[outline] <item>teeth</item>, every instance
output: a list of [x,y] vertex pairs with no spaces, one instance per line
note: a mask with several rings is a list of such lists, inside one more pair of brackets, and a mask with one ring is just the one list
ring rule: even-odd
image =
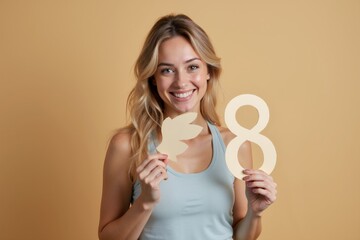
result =
[[174,93],[174,96],[178,98],[185,98],[191,95],[192,93],[192,91],[188,91],[190,92],[180,93]]

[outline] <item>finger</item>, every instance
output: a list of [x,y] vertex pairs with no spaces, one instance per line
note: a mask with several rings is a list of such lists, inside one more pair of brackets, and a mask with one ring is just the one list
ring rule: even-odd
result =
[[155,177],[158,177],[159,175],[167,173],[167,169],[161,166],[158,166],[150,173],[152,176],[155,175]]
[[158,177],[167,171],[163,168],[159,166],[156,167],[145,177],[143,181],[147,184],[148,184],[152,181],[157,177]]
[[159,184],[162,180],[167,180],[168,177],[167,172],[162,169],[158,168],[160,169],[154,170],[154,174],[150,176],[146,179],[147,184],[150,185],[151,188],[156,189],[158,188]]
[[272,203],[275,202],[276,198],[276,194],[275,194],[272,192],[266,189],[260,188],[254,188],[250,190],[253,192],[253,193],[261,195],[265,197]]
[[140,178],[143,177],[147,176],[156,166],[161,166],[164,168],[166,168],[166,163],[163,162],[163,161],[156,158],[149,158],[151,159],[146,159],[136,170],[139,175]]
[[273,180],[273,178],[269,175],[265,173],[264,174],[260,173],[256,173],[258,174],[254,174],[246,176],[242,179],[244,180],[246,184],[250,182],[262,182],[262,184],[271,186],[272,188],[276,189],[277,185]]
[[162,161],[158,159],[154,159],[148,163],[145,167],[143,171],[145,170],[147,171],[151,171],[149,172],[153,171],[154,168],[158,167],[158,166],[163,168],[166,169],[166,164]]
[[252,182],[247,182],[246,185],[247,187],[252,189],[259,188],[269,191],[271,193],[276,195],[277,193],[277,192],[276,188],[272,186],[272,185],[262,181],[254,181]]
[[166,156],[166,158],[162,160],[166,166],[168,164],[169,160],[168,156]]
[[243,173],[246,175],[253,175],[255,174],[259,175],[268,176],[272,177],[270,175],[262,170],[258,169],[247,169],[243,170]]
[[164,172],[160,175],[154,179],[154,182],[157,186],[162,180],[166,180],[168,179],[168,175],[166,171]]
[[161,169],[166,172],[166,167],[163,166],[163,163],[159,162],[161,161],[156,160],[151,162],[144,168],[142,172],[138,173],[140,174],[138,175],[140,180],[143,180],[150,175],[153,175],[154,170],[156,174],[157,170],[157,169]]
[[277,186],[276,183],[273,182],[268,180],[269,179],[258,179],[250,178],[244,181],[248,187],[258,187],[269,188],[276,189]]
[[265,183],[267,182],[259,181],[255,181],[253,182],[248,182],[246,183],[246,187],[251,191],[253,191],[255,189],[262,189],[275,196],[277,195],[277,190],[272,185]]
[[169,157],[165,154],[152,154],[154,155],[149,155],[147,159],[146,159],[137,167],[137,171],[138,173],[142,171],[143,171],[144,168],[152,161],[156,159],[159,160],[161,160],[161,162],[165,162],[163,160],[167,159]]
[[160,153],[157,154],[149,155],[147,159],[143,161],[141,165],[138,167],[142,168],[146,167],[147,164],[152,161],[156,159],[158,160],[162,160],[167,158],[169,157],[165,154],[158,154]]
[[256,181],[262,181],[266,182],[271,185],[275,188],[277,187],[277,184],[276,184],[271,176],[263,172],[257,172],[250,175],[245,176],[243,179],[245,182]]

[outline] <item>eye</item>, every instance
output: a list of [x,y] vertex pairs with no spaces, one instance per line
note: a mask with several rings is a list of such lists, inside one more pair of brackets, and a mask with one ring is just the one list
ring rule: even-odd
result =
[[163,74],[167,74],[174,73],[174,70],[170,68],[163,68],[159,71]]
[[197,65],[191,65],[188,67],[190,71],[194,71],[198,69],[200,67]]

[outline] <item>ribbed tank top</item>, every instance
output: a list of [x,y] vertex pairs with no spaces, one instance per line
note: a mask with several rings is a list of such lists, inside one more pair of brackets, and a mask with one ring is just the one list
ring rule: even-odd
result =
[[[225,146],[219,131],[215,125],[208,124],[212,137],[213,156],[210,165],[203,172],[187,174],[177,172],[168,165],[168,180],[160,182],[161,199],[154,209],[140,236],[139,240],[193,240],[225,240],[232,239],[233,231],[232,227],[233,217],[232,213],[234,201],[234,195],[233,186],[234,178],[228,169],[225,162]],[[133,187],[133,193],[132,200],[135,201],[139,196],[141,192],[141,186],[139,181],[136,181]],[[149,151],[154,152],[157,150],[153,141],[149,145]]]

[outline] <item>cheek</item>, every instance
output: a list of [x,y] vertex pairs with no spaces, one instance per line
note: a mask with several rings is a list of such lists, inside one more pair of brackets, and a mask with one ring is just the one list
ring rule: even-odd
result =
[[160,79],[155,80],[156,82],[156,88],[158,93],[161,98],[162,98],[166,97],[163,95],[165,95],[164,93],[168,90],[169,86],[169,84],[167,84],[167,81],[164,81]]
[[157,78],[153,81],[155,81],[155,84],[158,91],[159,91],[163,90],[166,86],[165,85],[165,81],[164,81],[161,79]]
[[207,84],[207,75],[205,74],[199,74],[195,76],[194,75],[193,82],[196,86],[200,88],[205,86],[206,88]]

